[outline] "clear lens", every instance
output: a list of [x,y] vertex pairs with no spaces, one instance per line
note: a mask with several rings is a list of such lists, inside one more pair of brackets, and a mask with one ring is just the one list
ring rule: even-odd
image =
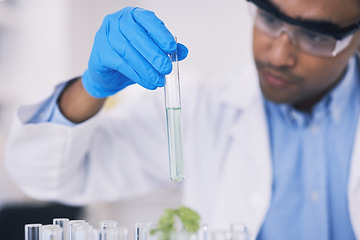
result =
[[297,41],[300,49],[308,53],[319,55],[327,56],[331,56],[333,51],[335,48],[337,41],[337,40],[331,37],[298,27],[294,27],[293,33],[294,39],[295,37]]
[[261,31],[273,38],[276,38],[284,32],[286,32],[289,36],[293,45],[300,50],[312,55],[325,56],[334,56],[347,47],[351,43],[347,38],[343,40],[337,40],[333,37],[318,33],[301,27],[288,24],[279,19],[275,16],[261,9],[257,8],[255,12],[254,21],[256,27]]
[[283,27],[283,22],[273,15],[268,13],[264,11],[259,9],[257,12],[256,18],[256,22],[260,24],[263,28],[270,32],[276,32]]

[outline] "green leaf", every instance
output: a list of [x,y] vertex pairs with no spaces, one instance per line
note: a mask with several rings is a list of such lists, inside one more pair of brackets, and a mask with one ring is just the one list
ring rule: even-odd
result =
[[170,240],[171,233],[176,232],[175,225],[174,227],[176,218],[180,219],[180,220],[186,231],[193,233],[197,232],[200,226],[200,222],[201,218],[198,213],[191,209],[184,206],[182,206],[177,209],[164,209],[164,213],[158,222],[157,228],[151,230],[150,235],[159,234],[159,240]]
[[181,206],[178,210],[178,215],[183,225],[188,232],[193,233],[197,232],[200,226],[199,225],[200,217],[198,213],[187,207]]

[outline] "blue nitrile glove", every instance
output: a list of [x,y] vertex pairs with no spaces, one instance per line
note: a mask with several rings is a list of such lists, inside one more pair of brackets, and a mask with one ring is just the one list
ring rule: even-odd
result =
[[103,98],[114,94],[120,90],[131,84],[137,83],[145,88],[153,90],[166,84],[164,75],[171,73],[172,65],[168,54],[174,53],[177,48],[179,61],[187,57],[188,49],[183,45],[175,42],[174,38],[161,20],[157,18],[154,13],[140,8],[131,7],[127,7],[117,12],[106,16],[100,28],[96,34],[92,50],[89,61],[88,68],[82,76],[82,83],[87,92],[94,97]]

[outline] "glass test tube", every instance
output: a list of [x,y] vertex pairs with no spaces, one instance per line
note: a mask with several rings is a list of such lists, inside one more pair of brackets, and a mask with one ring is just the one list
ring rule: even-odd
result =
[[200,229],[198,231],[198,240],[209,240],[208,233],[208,225],[204,223],[202,225],[201,223]]
[[128,228],[124,227],[118,227],[119,235],[119,240],[127,240],[128,238],[128,230],[129,232]]
[[87,224],[85,220],[71,220],[69,221],[70,235],[70,240],[74,240],[75,227],[79,225],[85,225]]
[[250,234],[246,225],[242,223],[232,223],[230,227],[231,235],[231,240],[250,240]]
[[151,223],[149,222],[137,222],[134,227],[135,233],[134,231],[135,239],[136,240],[149,240],[150,238],[150,231]]
[[226,230],[212,230],[210,236],[211,236],[211,240],[231,240],[231,232]]
[[101,230],[97,229],[94,229],[94,228],[90,230],[89,236],[89,240],[101,240]]
[[[181,115],[180,85],[179,75],[178,56],[176,51],[175,53],[171,54],[170,58],[172,62],[172,72],[166,76],[166,83],[164,88],[165,96],[166,119],[167,123],[168,144],[169,160],[170,176],[171,180],[177,182],[181,181],[185,178],[184,167],[183,153],[182,138]],[[177,39],[175,36],[175,42]]]
[[128,229],[124,227],[114,227],[116,228],[112,228],[102,229],[101,232],[101,240],[127,240],[128,238]]
[[117,227],[118,223],[115,221],[101,221],[100,224],[100,229],[115,228]]
[[90,225],[84,224],[75,224],[77,225],[73,226],[73,233],[72,240],[87,240],[91,237],[88,235],[90,235],[92,228]]
[[70,240],[70,226],[69,219],[65,218],[57,218],[53,219],[53,225],[59,225],[63,230],[63,240]]
[[62,240],[62,228],[58,225],[44,225],[42,229],[43,229],[43,240]]
[[26,224],[25,227],[25,240],[42,240],[42,224]]

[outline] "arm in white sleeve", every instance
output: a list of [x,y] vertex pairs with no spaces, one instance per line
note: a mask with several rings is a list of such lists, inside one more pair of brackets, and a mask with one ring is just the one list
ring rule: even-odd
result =
[[64,85],[58,85],[55,90],[53,95],[38,104],[27,106],[20,106],[7,144],[6,157],[6,166],[11,177],[26,194],[39,199],[61,201],[70,204],[84,204],[92,201],[109,200],[114,200],[147,193],[157,187],[172,184],[169,179],[167,153],[166,128],[165,115],[162,91],[156,92],[143,90],[147,96],[120,102],[112,110],[103,110],[98,114],[83,123],[70,126],[47,121],[41,121],[41,117],[50,119],[54,111],[48,110],[56,104],[57,94],[63,89]]
[[44,102],[38,110],[26,123],[33,123],[50,122],[64,125],[68,126],[72,126],[76,125],[76,124],[67,119],[61,112],[59,107],[57,101],[64,88],[73,81],[75,81],[75,79],[74,79],[64,83],[60,84],[56,87],[54,92],[52,96],[47,100],[49,101]]

